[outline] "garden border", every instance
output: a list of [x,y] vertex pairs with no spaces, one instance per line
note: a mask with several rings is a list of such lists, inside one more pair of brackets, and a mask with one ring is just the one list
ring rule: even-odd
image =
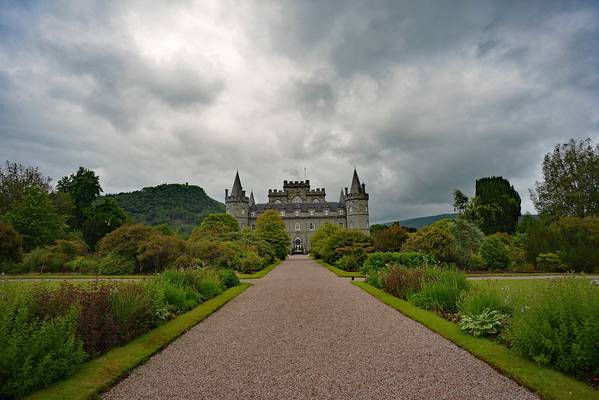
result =
[[259,279],[264,277],[265,276],[276,267],[281,264],[283,260],[277,259],[276,261],[262,269],[252,274],[245,274],[241,273],[237,275],[239,279]]
[[431,312],[424,310],[374,287],[364,282],[354,281],[353,284],[384,303],[452,342],[488,364],[503,374],[535,392],[544,399],[551,400],[576,399],[599,399],[599,391],[586,384],[569,377],[556,370],[541,366],[517,354],[506,347],[487,339],[473,337],[462,332],[457,325]]
[[169,344],[251,286],[251,283],[242,283],[239,285],[228,289],[219,295],[201,304],[192,310],[173,319],[145,334],[125,345],[114,349],[102,356],[83,364],[73,375],[29,395],[25,399],[70,400],[81,400],[93,398],[123,378],[135,368],[163,349]]
[[325,268],[332,272],[339,277],[346,278],[365,278],[366,276],[360,272],[356,272],[344,271],[321,260],[312,258],[312,260],[316,262]]
[[26,274],[12,274],[0,275],[0,280],[8,280],[6,281],[15,280],[31,280],[29,279],[38,280],[66,280],[89,279],[108,280],[129,279],[141,280],[151,276],[152,275],[145,275],[141,274],[133,275],[110,275],[88,274],[84,274],[76,273],[78,274],[58,273],[30,273]]

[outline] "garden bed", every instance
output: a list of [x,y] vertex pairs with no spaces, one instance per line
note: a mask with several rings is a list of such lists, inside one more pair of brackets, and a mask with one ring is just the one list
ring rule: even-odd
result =
[[319,259],[314,259],[314,261],[315,261],[322,266],[332,272],[339,277],[348,278],[365,278],[366,276],[360,272],[358,271],[354,272],[350,271],[345,271],[329,264]]
[[47,388],[39,391],[27,397],[29,399],[83,400],[93,398],[127,375],[131,370],[141,364],[207,317],[252,285],[248,283],[242,283],[237,286],[231,288],[184,314],[166,323],[123,346],[112,350],[105,355],[84,364],[74,375]]
[[462,332],[458,325],[443,318],[432,312],[427,311],[376,288],[364,282],[351,282],[366,292],[410,318],[420,323],[466,350],[524,386],[538,393],[542,398],[550,400],[577,399],[599,399],[599,392],[590,386],[553,369],[541,366],[521,356],[504,346],[492,340],[474,337]]

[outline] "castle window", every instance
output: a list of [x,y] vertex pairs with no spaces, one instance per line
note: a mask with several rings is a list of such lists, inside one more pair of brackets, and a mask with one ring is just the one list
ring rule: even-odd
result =
[[309,225],[309,230],[313,231],[314,229],[315,231],[315,224],[312,222],[310,222]]
[[324,215],[328,216],[329,214],[329,210],[327,209],[324,210]]
[[274,204],[281,204],[281,201],[277,199],[277,200],[274,201]]
[[245,210],[243,208],[241,211],[241,214],[245,214]]
[[368,210],[368,206],[365,206],[365,210],[367,213]]
[[313,210],[311,210],[309,211],[310,215],[314,215],[315,211]]
[[254,217],[256,216],[256,213],[255,212],[251,212],[251,216]]
[[292,202],[295,203],[302,203],[302,200],[300,196],[295,196],[294,198],[293,196]]
[[301,227],[300,228],[300,223],[296,223],[295,226],[295,231],[300,231]]
[[295,212],[294,212],[296,216],[299,216],[300,215],[300,211],[299,210],[295,210]]
[[344,212],[341,208],[339,211],[339,215],[343,215],[344,213]]
[[319,203],[319,200],[318,199],[314,199],[313,202],[314,203]]
[[280,215],[284,217],[285,215],[285,211],[281,211],[280,214]]
[[349,210],[350,213],[353,212],[353,207],[350,207]]

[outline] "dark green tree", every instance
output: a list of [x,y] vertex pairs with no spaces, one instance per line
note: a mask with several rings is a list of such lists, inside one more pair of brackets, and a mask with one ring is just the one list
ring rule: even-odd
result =
[[486,234],[492,234],[498,232],[514,233],[521,213],[521,199],[518,193],[506,178],[498,177],[484,177],[476,181],[476,191],[473,210],[480,222],[479,228]]
[[64,216],[59,215],[52,201],[47,193],[37,188],[28,188],[20,201],[12,206],[11,209],[0,218],[3,222],[11,224],[23,237],[23,248],[28,251],[40,246],[48,245],[63,236],[66,226]]
[[0,223],[0,265],[4,262],[16,262],[21,261],[23,240],[20,234],[11,225]]
[[124,212],[113,199],[103,199],[86,209],[84,221],[82,228],[82,232],[85,242],[93,249],[96,244],[102,237],[123,225],[127,218]]
[[234,234],[240,231],[239,223],[231,215],[224,213],[217,213],[213,214],[210,214],[204,218],[201,225],[194,229],[190,238],[193,241],[203,237],[218,238],[224,239],[229,238]]
[[14,204],[21,200],[27,190],[31,188],[36,188],[46,193],[50,191],[51,178],[44,176],[37,167],[24,167],[23,165],[6,161],[5,167],[0,167],[0,214],[6,212]]
[[572,138],[568,143],[556,145],[553,152],[545,155],[542,168],[544,181],[536,183],[536,192],[531,190],[531,196],[536,208],[541,215],[553,219],[566,216],[584,217],[594,215],[599,216],[599,144],[593,146],[590,139],[578,142]]
[[57,188],[59,192],[67,193],[72,199],[75,206],[73,224],[73,228],[82,228],[85,221],[85,217],[87,209],[92,206],[93,203],[102,191],[99,180],[94,171],[80,166],[77,172],[67,177],[63,177],[57,184]]

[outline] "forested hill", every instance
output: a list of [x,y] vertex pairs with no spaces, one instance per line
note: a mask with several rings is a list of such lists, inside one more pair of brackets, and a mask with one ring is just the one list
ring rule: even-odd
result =
[[[419,229],[420,228],[432,224],[437,221],[446,218],[453,219],[458,215],[454,213],[446,213],[442,214],[430,216],[414,218],[402,220],[399,221],[402,226],[407,227]],[[388,225],[393,224],[390,222],[385,224]]]
[[147,187],[140,190],[126,193],[111,194],[104,196],[115,200],[135,222],[141,222],[151,225],[167,224],[176,231],[184,234],[188,234],[207,214],[225,212],[225,205],[209,197],[201,187],[187,184],[163,184],[155,187]]

